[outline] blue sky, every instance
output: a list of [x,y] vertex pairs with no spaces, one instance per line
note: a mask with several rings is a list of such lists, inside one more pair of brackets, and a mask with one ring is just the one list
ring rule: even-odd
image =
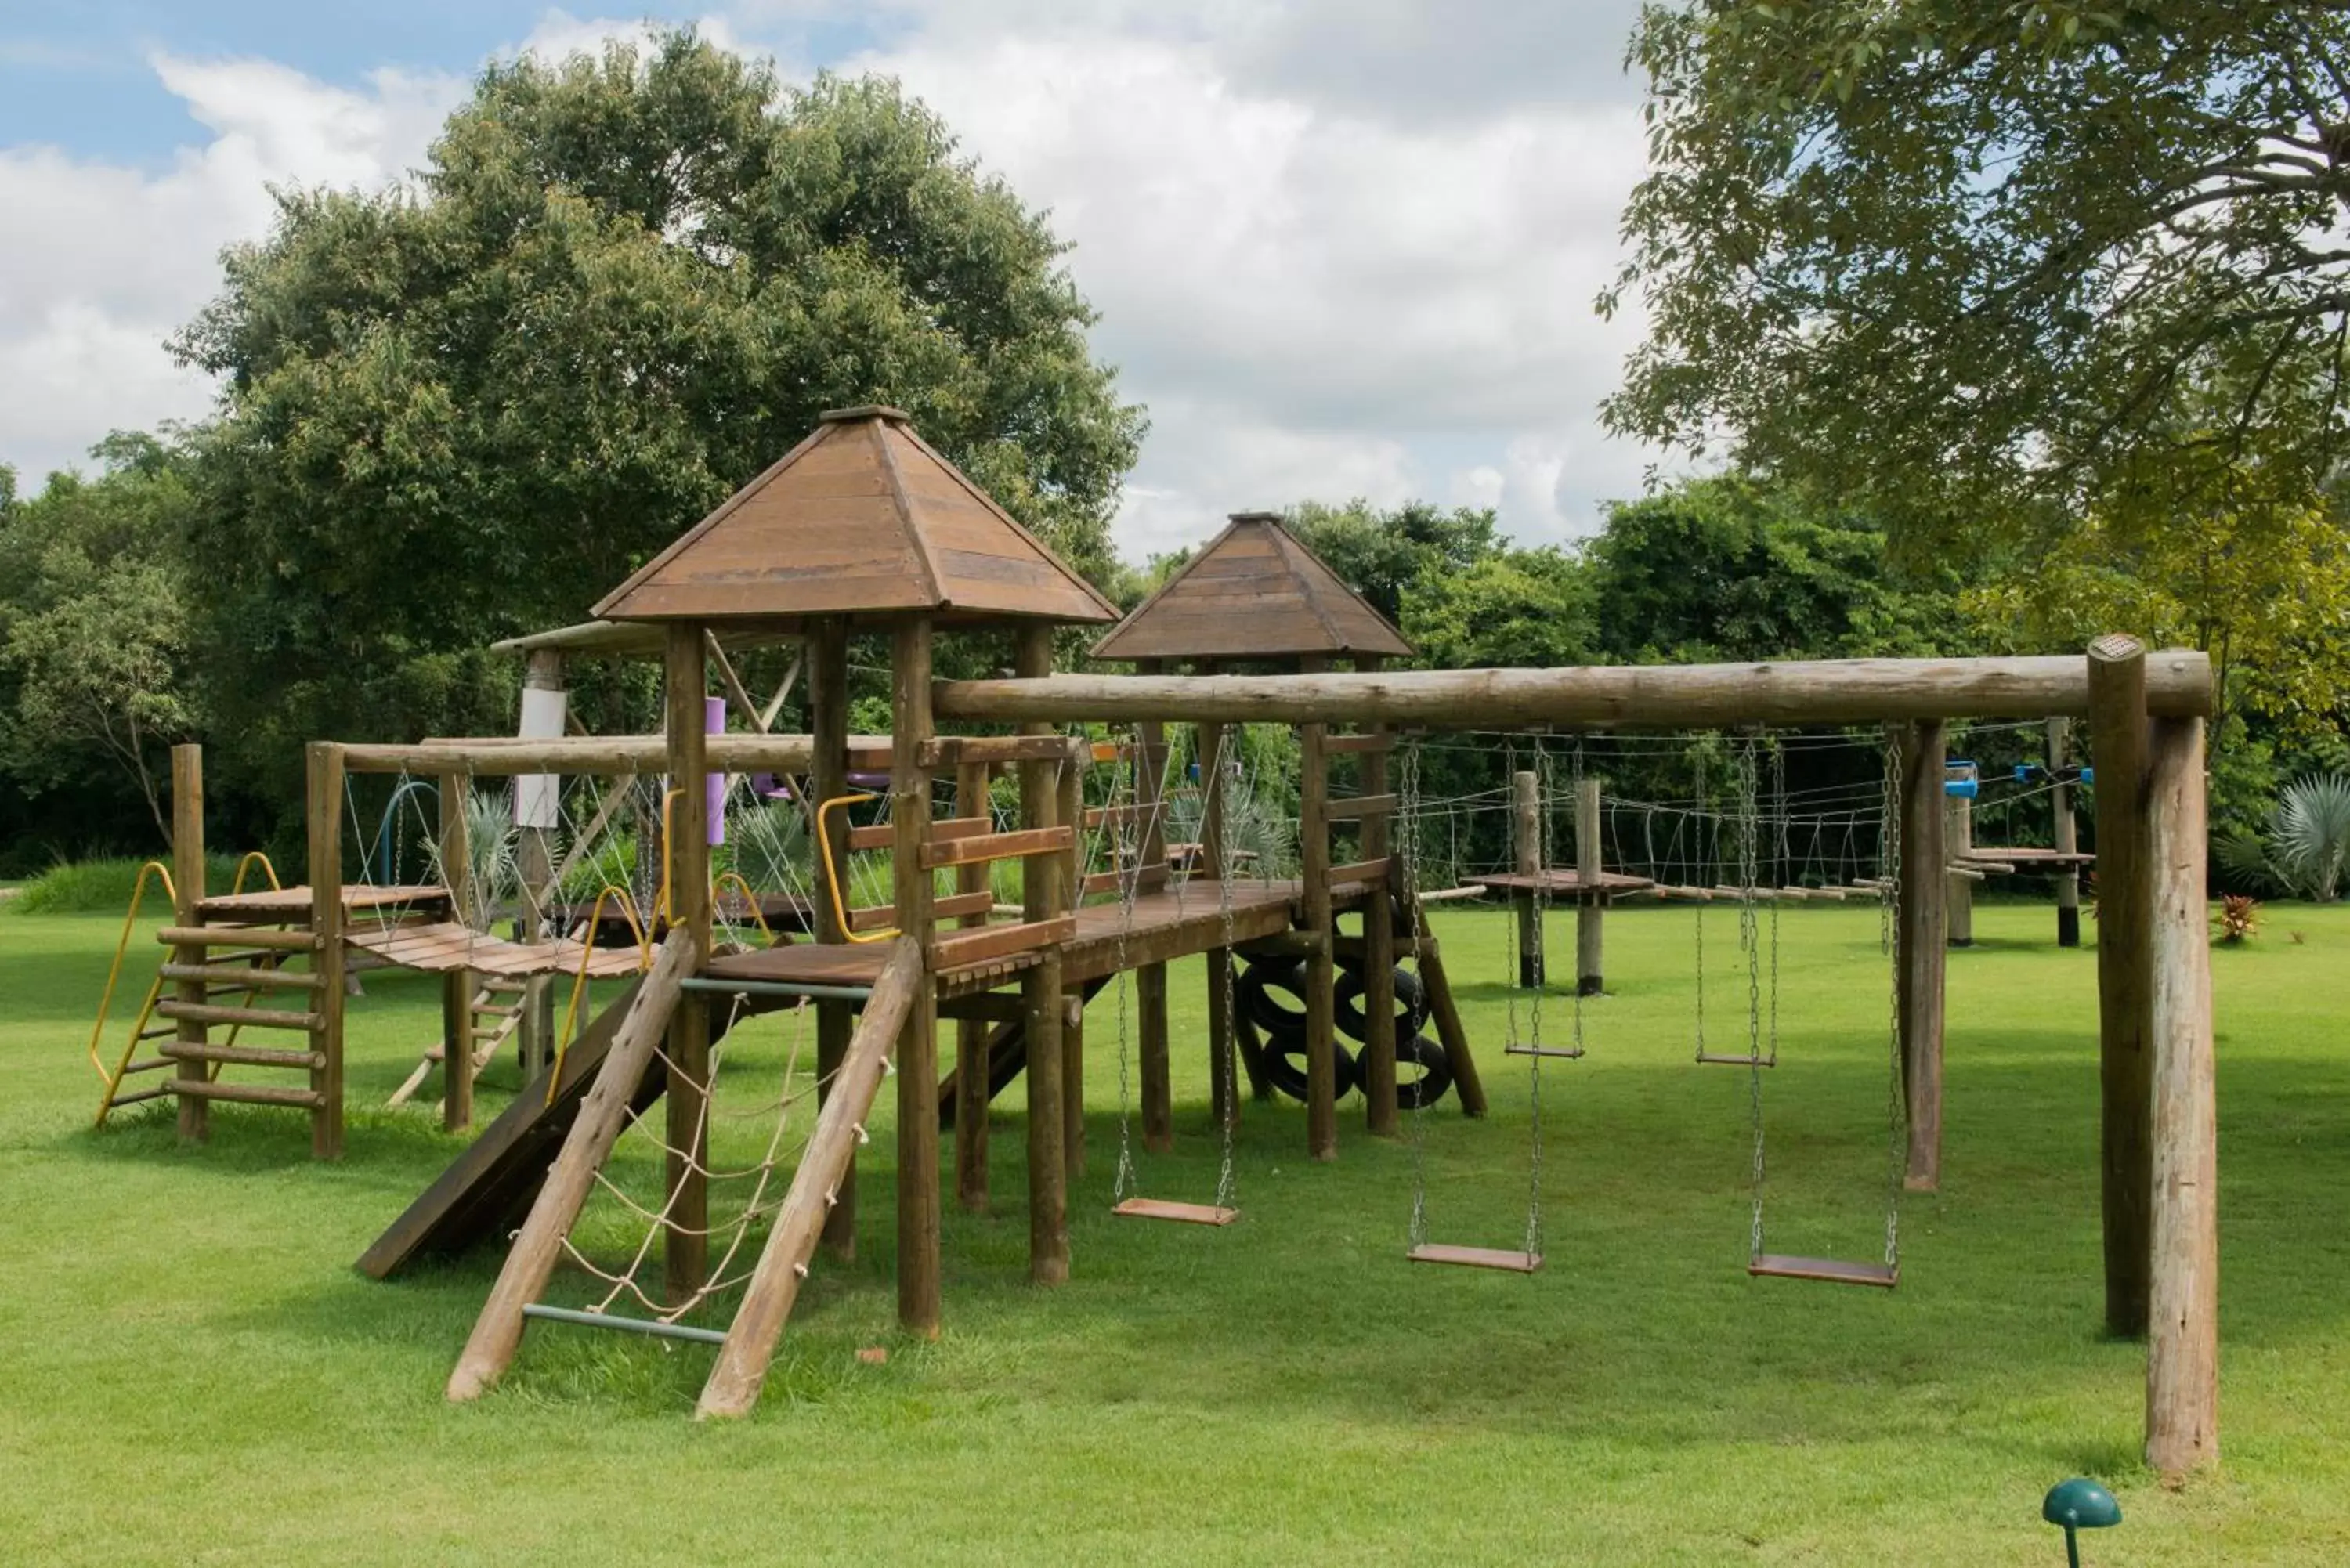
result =
[[1077,286],[1103,314],[1094,342],[1153,423],[1117,526],[1133,556],[1198,541],[1230,510],[1353,497],[1495,504],[1510,532],[1536,540],[1588,533],[1607,499],[1636,493],[1653,455],[1603,437],[1595,412],[1638,332],[1638,318],[1602,324],[1591,303],[1617,267],[1616,218],[1642,163],[1637,87],[1619,67],[1635,0],[1482,0],[1469,7],[1394,0],[767,0],[696,7],[631,5],[615,20],[525,4],[14,0],[0,11],[0,202],[13,230],[0,254],[0,457],[35,483],[111,430],[203,417],[214,390],[161,347],[217,288],[219,249],[267,233],[273,186],[378,187],[422,162],[434,130],[487,56],[525,47],[559,55],[657,20],[694,20],[722,44],[776,57],[788,77],[819,66],[890,73],[941,111],[981,163],[1052,214]]

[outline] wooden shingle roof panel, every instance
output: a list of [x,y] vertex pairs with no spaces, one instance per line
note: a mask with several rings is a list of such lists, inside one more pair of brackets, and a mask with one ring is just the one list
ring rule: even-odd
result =
[[1094,657],[1113,659],[1239,659],[1307,656],[1409,656],[1412,650],[1401,635],[1267,513],[1237,514],[1199,554],[1094,648]]
[[755,619],[785,626],[810,616],[887,614],[928,609],[960,621],[1013,618],[1099,623],[1115,618],[1115,607],[917,436],[895,410],[858,410],[829,416],[810,437],[604,598],[595,612],[604,619]]

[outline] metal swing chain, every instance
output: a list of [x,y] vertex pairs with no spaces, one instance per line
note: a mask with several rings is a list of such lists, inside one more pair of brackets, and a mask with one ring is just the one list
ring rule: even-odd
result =
[[1733,772],[1738,783],[1738,845],[1741,883],[1741,942],[1748,962],[1749,992],[1751,1163],[1750,1263],[1763,1255],[1766,1167],[1760,1038],[1759,957],[1755,937],[1754,898],[1756,875],[1754,742],[1750,736],[1733,755]]
[[[1705,909],[1710,897],[1706,889],[1700,889],[1693,901],[1694,916],[1693,923],[1696,1056],[1701,1061],[1707,1053],[1705,1028]],[[1710,803],[1708,790],[1707,751],[1701,740],[1697,751],[1695,771],[1695,808],[1690,818],[1701,844],[1704,840],[1707,808]],[[1709,856],[1702,866],[1710,873],[1711,867]],[[1710,874],[1705,877],[1710,885],[1712,879]]]
[[[1239,1108],[1241,1071],[1237,1037],[1239,1024],[1234,972],[1238,961],[1232,951],[1235,937],[1235,916],[1232,894],[1232,870],[1237,863],[1228,809],[1219,809],[1218,880],[1220,909],[1226,956],[1222,968],[1222,998],[1225,1061],[1221,1065],[1227,1098],[1222,1119],[1220,1168],[1214,1200],[1217,1208],[1231,1209],[1236,1206],[1234,1151]],[[1225,798],[1227,749],[1232,746],[1238,726],[1220,726],[1211,784],[1224,807],[1230,804]],[[1207,798],[1203,792],[1201,801],[1203,815]]]
[[1885,1262],[1887,1269],[1898,1269],[1899,1206],[1907,1163],[1906,1099],[1903,1092],[1900,993],[1903,965],[1898,913],[1905,871],[1903,865],[1900,776],[1903,763],[1900,742],[1889,732],[1886,747],[1880,819],[1880,946],[1888,960],[1888,1029],[1890,1064],[1887,1098],[1888,1198],[1885,1231]]
[[[1776,825],[1773,881],[1782,888],[1786,885],[1790,855],[1785,752],[1775,735],[1768,737],[1772,762],[1773,806]],[[1775,1066],[1779,1040],[1780,949],[1780,898],[1773,898],[1769,917],[1769,1027],[1767,1061]]]
[[1546,881],[1549,864],[1549,808],[1553,774],[1551,760],[1538,737],[1536,742],[1537,802],[1536,837],[1538,877],[1533,893],[1537,950],[1544,956],[1537,962],[1531,1008],[1531,1043],[1534,1048],[1530,1083],[1530,1146],[1527,1216],[1523,1251],[1530,1259],[1540,1255],[1543,1237],[1542,1189],[1544,1143],[1542,1084],[1543,1064],[1542,1005],[1547,984]]
[[[1578,1060],[1585,1053],[1584,991],[1578,966],[1572,1007],[1572,1045]],[[1583,859],[1580,839],[1580,805],[1585,780],[1585,750],[1583,737],[1577,736],[1572,761],[1578,836],[1575,847],[1579,866]],[[1599,888],[1578,888],[1578,900],[1596,900],[1600,896]]]
[[[1126,791],[1114,782],[1106,807],[1105,821],[1111,824],[1111,853],[1118,861],[1120,919],[1116,946],[1118,1121],[1118,1151],[1113,1188],[1113,1203],[1124,1202],[1137,1180],[1132,1152],[1129,1072],[1129,978],[1127,961],[1128,934],[1132,925],[1141,857],[1142,834],[1128,842],[1129,825],[1118,811],[1122,794],[1134,803],[1139,802],[1139,775],[1142,762],[1139,723],[1130,729],[1135,786]],[[1123,772],[1114,773],[1113,779],[1123,779]]]
[[[1427,1234],[1427,1199],[1425,1126],[1428,1096],[1424,1093],[1414,1097],[1411,1140],[1413,1192],[1408,1228],[1408,1244],[1414,1250],[1425,1244]],[[1402,765],[1402,813],[1405,825],[1404,844],[1416,848],[1420,824],[1420,749],[1417,738],[1407,741]]]
[[[1524,971],[1516,947],[1515,920],[1503,920],[1500,925],[1504,953],[1505,994],[1507,1010],[1507,1041],[1512,1044],[1522,1043],[1518,1005],[1519,976]],[[1513,802],[1516,755],[1514,743],[1505,743],[1503,803],[1508,829],[1504,838],[1509,854],[1508,867],[1513,871],[1519,863],[1518,846],[1519,819]],[[1532,888],[1525,893],[1530,900],[1535,896]]]

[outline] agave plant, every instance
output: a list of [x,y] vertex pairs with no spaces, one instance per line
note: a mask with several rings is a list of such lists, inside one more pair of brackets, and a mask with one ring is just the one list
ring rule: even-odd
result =
[[[1228,842],[1245,872],[1269,877],[1285,877],[1295,873],[1297,848],[1295,824],[1258,796],[1234,790],[1225,796],[1225,826]],[[1200,842],[1204,797],[1188,793],[1170,798],[1166,836],[1170,842]]]

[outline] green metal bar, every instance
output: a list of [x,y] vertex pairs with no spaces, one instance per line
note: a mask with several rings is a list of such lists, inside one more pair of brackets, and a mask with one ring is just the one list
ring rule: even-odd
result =
[[798,998],[825,1001],[862,1002],[870,1000],[871,988],[867,986],[697,977],[681,981],[682,989],[690,992]]
[[536,1318],[582,1326],[600,1328],[712,1345],[723,1345],[727,1335],[721,1331],[658,1321],[631,1318],[528,1303],[523,1309],[525,1318]]

